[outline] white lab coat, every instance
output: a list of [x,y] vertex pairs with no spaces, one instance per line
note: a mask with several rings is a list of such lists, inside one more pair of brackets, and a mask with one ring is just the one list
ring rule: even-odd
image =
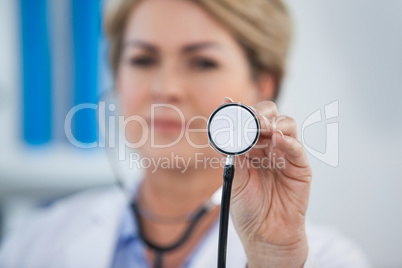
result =
[[[115,249],[121,216],[127,204],[127,200],[121,191],[116,187],[108,187],[106,188],[89,190],[57,202],[52,207],[41,212],[33,222],[24,224],[18,231],[7,237],[0,249],[0,268],[105,268],[110,267]],[[326,268],[341,267],[365,268],[369,266],[363,254],[354,244],[333,230],[323,227],[313,226],[309,224],[306,229],[309,241],[309,255],[304,267],[322,267]],[[191,262],[191,268],[197,268],[216,267],[218,236],[218,226],[214,226],[210,233],[204,240]],[[244,268],[247,260],[241,243],[230,220],[227,255],[227,268]]]

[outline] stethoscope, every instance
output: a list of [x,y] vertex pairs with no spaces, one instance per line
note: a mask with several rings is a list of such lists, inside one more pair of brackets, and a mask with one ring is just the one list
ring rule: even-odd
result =
[[212,113],[208,121],[208,136],[211,147],[220,153],[226,155],[226,162],[224,167],[221,206],[219,231],[218,254],[217,267],[222,268],[226,267],[226,257],[229,211],[230,207],[231,191],[235,170],[234,161],[234,157],[246,153],[254,147],[258,140],[260,133],[260,125],[257,115],[251,107],[239,103],[228,103],[220,106]]
[[216,207],[220,205],[220,198],[222,186],[197,210],[197,211],[191,214],[184,217],[178,217],[177,219],[173,219],[169,218],[164,220],[164,224],[170,224],[178,222],[188,221],[189,224],[179,239],[169,245],[165,246],[158,245],[147,239],[147,238],[144,234],[143,227],[141,223],[141,217],[153,221],[160,221],[159,215],[157,220],[153,219],[153,215],[149,212],[139,205],[138,200],[134,200],[131,204],[132,210],[137,222],[139,231],[139,235],[143,242],[156,253],[155,261],[153,267],[158,268],[162,268],[163,259],[163,255],[172,251],[178,248],[186,242],[190,236],[195,227],[199,223],[203,216]]
[[[222,268],[226,267],[226,255],[231,191],[235,170],[234,160],[236,156],[244,154],[253,148],[257,142],[260,134],[260,126],[258,117],[254,110],[248,106],[240,103],[229,103],[219,106],[210,116],[207,125],[208,138],[211,148],[226,156],[223,174],[223,185],[194,213],[187,218],[189,224],[181,237],[169,246],[162,246],[155,244],[147,239],[144,234],[140,217],[153,217],[142,210],[137,200],[131,201],[131,208],[139,228],[139,234],[144,243],[156,252],[156,257],[154,265],[155,268],[161,268],[163,261],[163,254],[176,249],[185,243],[200,220],[206,213],[220,204],[219,234],[217,267]],[[114,170],[119,187],[125,192],[125,187],[116,170]]]

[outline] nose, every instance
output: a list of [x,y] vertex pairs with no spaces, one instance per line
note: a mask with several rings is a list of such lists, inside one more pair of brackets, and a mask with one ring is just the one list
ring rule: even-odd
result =
[[152,95],[155,102],[166,103],[178,103],[182,101],[185,94],[182,83],[182,79],[180,73],[178,69],[171,66],[165,66],[156,73],[151,86]]

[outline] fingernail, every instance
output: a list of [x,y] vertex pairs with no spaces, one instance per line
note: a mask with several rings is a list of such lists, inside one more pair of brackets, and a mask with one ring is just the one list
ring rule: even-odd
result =
[[255,114],[259,114],[258,113],[255,109],[255,108],[251,106],[247,106],[253,111],[254,111]]
[[281,134],[281,135],[284,139],[284,134],[283,133],[280,129],[276,129],[275,131]]
[[267,125],[268,126],[272,127],[271,121],[265,116],[260,114],[257,116],[260,116],[262,119],[263,117],[263,119]]
[[233,103],[234,102],[231,98],[227,97],[225,97],[222,103],[223,104],[229,102]]
[[[277,141],[276,143],[277,138],[276,136],[272,138],[274,139],[272,140],[273,144],[272,145],[274,149],[277,145]],[[283,139],[284,137],[284,136],[281,130],[277,129],[275,129],[275,132],[280,133],[280,134],[282,137]]]

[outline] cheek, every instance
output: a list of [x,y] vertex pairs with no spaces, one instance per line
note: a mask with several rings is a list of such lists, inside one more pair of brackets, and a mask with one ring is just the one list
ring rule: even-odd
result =
[[217,107],[221,105],[225,97],[228,97],[232,99],[236,102],[241,102],[250,105],[255,105],[254,101],[257,90],[255,86],[244,73],[231,72],[227,74],[223,74],[212,79],[206,79],[202,82],[192,84],[197,86],[194,96],[194,101],[199,104],[199,109],[203,115],[208,117]]
[[140,114],[140,111],[143,111],[144,107],[149,103],[148,99],[150,98],[149,89],[149,85],[144,81],[140,79],[137,79],[133,76],[131,76],[123,71],[118,80],[118,93],[121,105],[122,111],[124,116],[127,117],[134,114]]

